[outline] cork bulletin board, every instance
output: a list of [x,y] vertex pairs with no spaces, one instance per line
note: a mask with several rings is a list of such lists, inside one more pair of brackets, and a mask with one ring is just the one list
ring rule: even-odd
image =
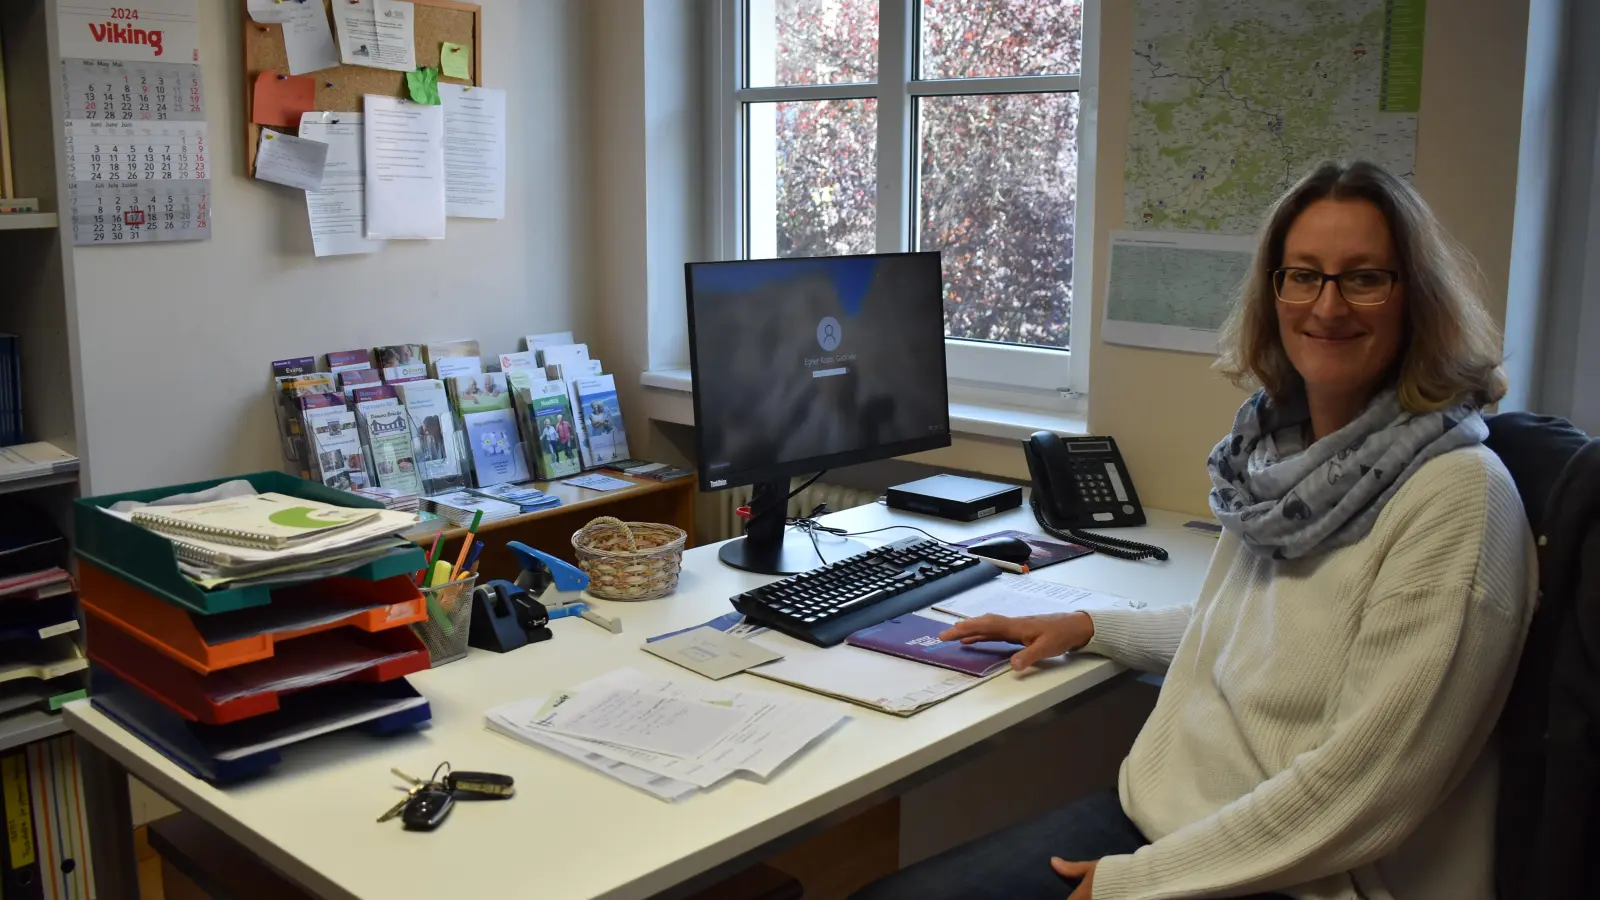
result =
[[[471,82],[440,75],[439,82],[481,86],[483,17],[480,5],[452,0],[411,0],[415,10],[415,52],[418,68],[440,67],[441,44],[448,42],[472,47]],[[408,97],[405,72],[359,66],[343,65],[306,74],[316,81],[314,110],[359,113],[363,108],[363,95],[372,94]],[[289,73],[281,25],[255,23],[246,12],[243,16],[245,74],[246,174],[254,176],[255,158],[263,126],[253,123],[254,85],[260,72]],[[238,0],[240,8],[247,8],[247,0]],[[321,0],[325,7],[339,0]]]

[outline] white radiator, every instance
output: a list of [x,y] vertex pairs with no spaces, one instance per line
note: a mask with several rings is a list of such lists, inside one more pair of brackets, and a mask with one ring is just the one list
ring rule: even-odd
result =
[[[743,535],[745,520],[738,517],[736,510],[750,503],[753,486],[746,486],[701,496],[701,502],[696,506],[701,512],[698,518],[700,544],[730,539]],[[836,512],[875,502],[879,495],[874,492],[819,482],[812,485],[788,502],[788,516],[808,514],[819,504],[827,504],[830,511]],[[791,486],[797,486],[802,480],[796,479]]]

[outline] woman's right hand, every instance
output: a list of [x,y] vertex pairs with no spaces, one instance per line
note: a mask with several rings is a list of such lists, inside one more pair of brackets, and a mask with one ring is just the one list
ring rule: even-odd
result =
[[964,645],[988,640],[1023,644],[1023,649],[1011,656],[1010,663],[1014,671],[1021,671],[1041,661],[1081,648],[1094,636],[1094,627],[1091,617],[1084,611],[1017,618],[989,615],[963,620],[938,636],[945,641],[960,640]]

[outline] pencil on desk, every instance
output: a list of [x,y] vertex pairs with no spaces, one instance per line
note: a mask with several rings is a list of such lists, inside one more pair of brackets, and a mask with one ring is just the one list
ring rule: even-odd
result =
[[1026,565],[1020,565],[1003,560],[988,558],[984,560],[1004,571],[1020,574],[1028,574],[1030,570]]

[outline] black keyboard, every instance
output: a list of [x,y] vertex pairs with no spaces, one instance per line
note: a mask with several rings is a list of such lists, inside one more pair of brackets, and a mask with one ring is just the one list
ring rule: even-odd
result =
[[837,645],[854,632],[927,607],[997,576],[1001,570],[977,558],[922,537],[910,537],[731,597],[732,605],[752,621],[822,647]]

